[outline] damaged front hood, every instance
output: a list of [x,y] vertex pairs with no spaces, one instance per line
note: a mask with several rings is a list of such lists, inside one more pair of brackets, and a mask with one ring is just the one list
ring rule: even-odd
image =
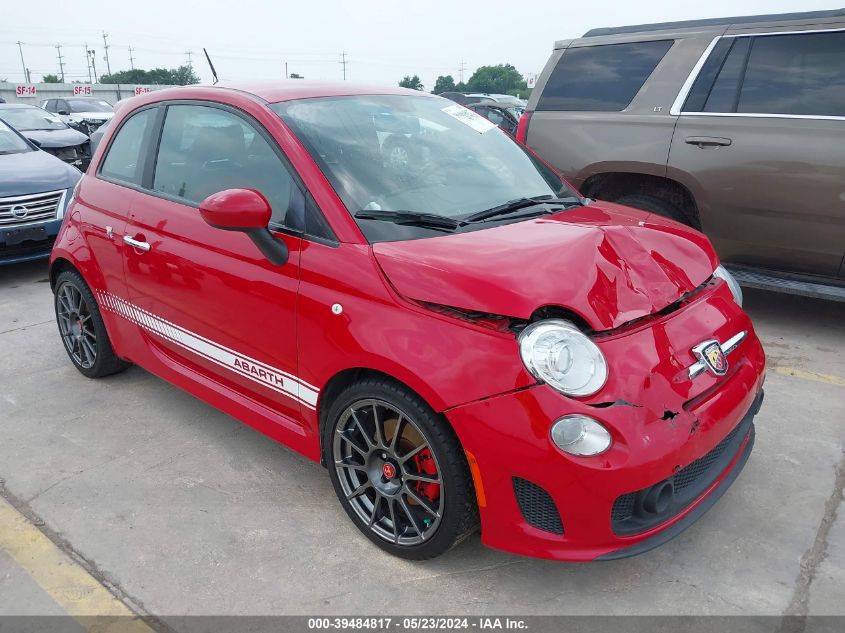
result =
[[412,299],[461,309],[528,319],[536,309],[546,306],[562,306],[582,316],[595,331],[612,329],[627,322],[657,312],[708,280],[719,262],[709,242],[701,233],[653,215],[602,201],[577,209],[493,228],[412,241],[376,243],[373,248],[380,266],[399,293]]

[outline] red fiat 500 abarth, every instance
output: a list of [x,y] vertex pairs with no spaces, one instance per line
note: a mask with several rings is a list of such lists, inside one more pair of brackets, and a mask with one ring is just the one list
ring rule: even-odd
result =
[[135,363],[324,465],[345,510],[364,535],[391,554],[418,559],[438,555],[480,527],[484,544],[520,554],[564,560],[612,559],[648,550],[680,532],[710,507],[735,479],[751,452],[764,372],[764,352],[742,307],[740,291],[701,233],[643,212],[583,198],[543,163],[488,121],[450,101],[410,90],[294,83],[258,88],[185,87],[136,97],[119,109],[70,203],[50,264],[59,331],[72,362],[87,377],[101,377]]

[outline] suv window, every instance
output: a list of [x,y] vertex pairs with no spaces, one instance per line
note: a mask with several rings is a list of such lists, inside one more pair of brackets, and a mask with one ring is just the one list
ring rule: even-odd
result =
[[757,113],[845,116],[845,32],[832,32],[754,37],[736,112]]
[[673,44],[673,40],[653,41],[593,46],[567,49],[551,74],[537,104],[536,110],[573,111],[620,111],[627,107]]
[[729,38],[722,39],[713,50],[692,88],[683,108],[685,112],[699,112],[833,116],[845,116],[845,36],[845,31]]
[[270,204],[273,212],[271,224],[282,225],[297,230],[304,230],[304,198],[285,165],[268,142],[248,123],[238,115],[216,107],[199,105],[174,105],[168,107],[161,137],[153,184],[154,190],[196,206],[209,195],[226,189],[237,188],[255,189],[263,194]]
[[155,119],[156,109],[150,108],[134,114],[123,124],[110,145],[100,170],[100,174],[109,178],[136,185],[141,184],[144,161],[142,155],[143,142]]

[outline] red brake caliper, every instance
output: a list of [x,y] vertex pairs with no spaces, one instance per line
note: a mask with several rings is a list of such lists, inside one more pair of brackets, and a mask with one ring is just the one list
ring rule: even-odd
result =
[[[425,448],[413,457],[413,461],[418,473],[432,476],[437,475],[437,469],[433,457],[429,448]],[[440,491],[440,483],[419,482],[414,482],[414,487],[417,493],[423,498],[433,502],[439,499]]]

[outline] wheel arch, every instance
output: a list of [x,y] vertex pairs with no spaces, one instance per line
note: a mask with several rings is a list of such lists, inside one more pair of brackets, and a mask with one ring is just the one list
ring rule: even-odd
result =
[[349,386],[359,381],[369,378],[384,379],[395,383],[409,390],[434,411],[451,430],[463,449],[462,444],[456,430],[448,419],[442,412],[445,407],[442,403],[434,404],[438,400],[433,396],[433,392],[426,387],[418,388],[390,373],[369,367],[362,366],[343,369],[334,374],[320,391],[317,403],[318,429],[318,436],[320,444],[320,461],[322,465],[326,466],[323,450],[323,433],[327,419],[328,413],[334,400]]
[[701,231],[702,226],[698,203],[689,188],[680,182],[668,177],[645,173],[618,171],[607,171],[593,174],[584,180],[580,188],[583,195],[592,198],[614,201],[626,195],[646,195],[664,200],[678,207],[689,220],[689,225]]

